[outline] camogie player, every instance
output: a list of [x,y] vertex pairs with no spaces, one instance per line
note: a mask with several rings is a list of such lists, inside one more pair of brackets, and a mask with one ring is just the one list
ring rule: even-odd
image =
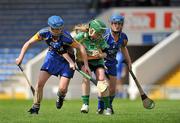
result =
[[[117,63],[116,56],[119,50],[120,51],[121,51],[128,64],[129,69],[131,69],[131,59],[129,55],[128,50],[126,46],[127,45],[128,39],[127,35],[123,32],[122,32],[124,21],[124,17],[120,15],[114,14],[110,17],[110,22],[111,28],[106,30],[104,37],[106,41],[109,46],[109,48],[106,48],[105,51],[107,56],[105,58],[105,65],[107,69],[106,70],[106,74],[109,80],[110,101],[110,105],[111,107],[112,113],[114,113],[113,106],[112,107],[113,100],[115,96],[117,76],[117,70],[116,65]],[[103,100],[99,99],[98,102],[98,113],[101,114],[103,113],[104,108],[104,104]]]
[[[84,26],[77,27],[76,25],[75,30],[79,30],[79,31],[75,37],[75,39],[85,47],[87,53],[88,59],[88,63],[90,68],[92,72],[94,72],[98,81],[98,84],[102,84],[108,86],[106,81],[105,76],[104,61],[105,53],[102,52],[104,49],[108,47],[108,46],[104,39],[103,40],[103,35],[106,29],[106,25],[101,21],[97,19],[91,21],[90,22],[88,27]],[[88,79],[84,78],[83,77],[82,88],[82,96],[83,104],[81,110],[82,113],[88,113],[89,109],[89,105],[90,87],[90,83]],[[103,92],[102,93],[99,89],[99,93],[98,95],[101,100],[103,100],[104,104],[104,115],[111,115],[112,113],[110,107],[109,93],[109,89],[107,89]],[[84,71],[83,59],[80,57],[79,56],[79,52],[77,52],[77,63],[79,68],[83,71]]]
[[59,88],[57,93],[57,97],[56,106],[58,110],[62,107],[64,98],[65,97],[67,92],[70,79],[73,77],[75,67],[75,63],[70,59],[70,65],[68,62],[63,56],[67,56],[67,52],[73,47],[79,49],[84,65],[84,71],[85,71],[90,74],[90,70],[87,61],[87,56],[84,46],[74,40],[69,33],[63,29],[64,23],[63,19],[59,16],[54,15],[48,18],[48,25],[50,26],[42,29],[38,32],[30,39],[23,45],[21,52],[19,56],[16,60],[16,65],[20,65],[26,52],[30,46],[31,45],[37,42],[42,41],[46,41],[46,42],[49,47],[46,57],[40,71],[39,77],[36,86],[34,99],[33,104],[29,111],[31,115],[32,114],[38,114],[38,112],[40,108],[40,104],[42,99],[43,93],[43,88],[46,82],[51,75],[60,76]]

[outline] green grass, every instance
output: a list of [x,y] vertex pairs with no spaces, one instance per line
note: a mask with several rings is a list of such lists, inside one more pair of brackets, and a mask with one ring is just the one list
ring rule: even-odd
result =
[[90,112],[87,114],[81,114],[80,112],[80,108],[82,103],[81,100],[66,100],[61,110],[57,110],[55,107],[55,100],[43,100],[39,114],[40,115],[31,115],[27,113],[27,111],[31,106],[32,101],[30,100],[26,101],[22,100],[0,100],[0,123],[180,123],[180,101],[178,100],[161,100],[155,101],[156,105],[155,109],[151,110],[144,109],[141,104],[140,100],[133,101],[117,99],[114,102],[114,106],[115,114],[111,116],[107,116],[99,115],[96,114],[97,100],[90,100]]

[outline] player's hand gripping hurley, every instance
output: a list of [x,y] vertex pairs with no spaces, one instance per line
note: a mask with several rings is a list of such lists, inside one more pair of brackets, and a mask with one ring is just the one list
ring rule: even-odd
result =
[[[141,96],[141,97],[143,104],[144,108],[148,109],[152,109],[156,106],[155,105],[154,101],[149,98],[145,93],[139,83],[139,82],[133,72],[133,71],[128,68],[129,72],[134,80],[137,87]],[[128,66],[127,62],[124,60],[123,63],[124,63]]]

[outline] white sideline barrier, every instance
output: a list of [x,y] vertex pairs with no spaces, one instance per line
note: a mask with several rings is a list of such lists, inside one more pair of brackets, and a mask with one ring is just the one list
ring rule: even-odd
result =
[[[180,55],[179,51],[180,41],[180,30],[178,30],[164,40],[158,44],[153,48],[137,60],[134,62],[132,66],[134,74],[136,75],[138,80],[139,80],[140,84],[145,86],[149,86],[156,82],[165,75],[176,66],[180,64]],[[136,86],[132,77],[130,75],[129,88],[128,90],[130,98],[132,100],[136,98],[138,94],[138,90]]]

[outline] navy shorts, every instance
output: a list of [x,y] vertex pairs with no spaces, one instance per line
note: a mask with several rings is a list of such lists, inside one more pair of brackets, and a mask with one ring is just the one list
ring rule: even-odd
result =
[[70,69],[69,64],[65,59],[57,54],[51,53],[49,50],[48,52],[45,59],[43,64],[41,68],[42,71],[47,71],[49,74],[57,76],[59,75],[67,78],[72,78],[74,74],[74,70]]
[[116,65],[110,65],[112,66],[108,65],[108,67],[106,64],[106,68],[107,68],[105,72],[107,76],[108,75],[115,76],[117,75],[117,70]]
[[106,75],[116,76],[117,74],[117,69],[116,64],[117,66],[117,60],[115,59],[111,59],[113,60],[105,60],[106,72],[105,70]]

